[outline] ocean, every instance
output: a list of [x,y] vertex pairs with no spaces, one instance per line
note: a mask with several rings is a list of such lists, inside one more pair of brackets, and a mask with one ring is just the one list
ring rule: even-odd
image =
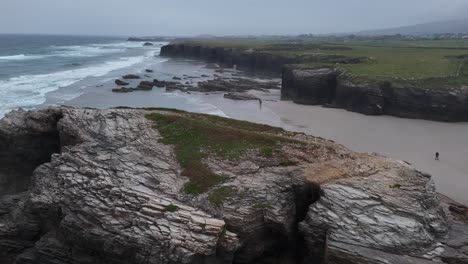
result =
[[[147,61],[158,63],[165,60],[156,57],[159,53],[160,47],[166,43],[157,43],[153,46],[143,46],[143,42],[127,42],[126,38],[116,37],[68,36],[22,35],[0,35],[0,119],[5,113],[18,108],[33,109],[45,103],[48,93],[73,85],[88,78],[94,77],[94,81],[100,82],[99,78],[103,78],[115,71],[125,69]],[[71,93],[63,94],[63,100],[55,100],[60,104],[84,93],[76,90]]]

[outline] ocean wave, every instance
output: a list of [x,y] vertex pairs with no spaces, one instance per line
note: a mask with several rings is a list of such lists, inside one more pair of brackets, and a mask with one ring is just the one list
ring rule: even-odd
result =
[[144,43],[145,42],[121,42],[117,43],[113,43],[97,44],[90,44],[89,46],[95,47],[114,48],[116,47],[121,48],[142,48]]
[[18,55],[0,56],[0,60],[7,61],[16,61],[29,60],[40,59],[46,57],[46,55],[32,55],[18,54]]
[[94,57],[108,54],[124,52],[125,50],[126,49],[116,48],[108,48],[88,46],[54,46],[53,49],[52,53],[54,56],[67,57]]
[[55,72],[55,73],[14,77],[7,80],[0,81],[0,119],[7,112],[13,109],[20,107],[30,108],[45,102],[46,94],[62,87],[68,86],[88,77],[97,77],[105,75],[112,71],[128,67],[143,61],[146,57],[129,57],[107,62],[101,64],[84,68]]
[[143,49],[143,43],[137,42],[120,42],[116,43],[112,43],[92,44],[72,46],[52,46],[53,54],[57,56],[68,57],[92,57],[109,54],[116,53],[120,53],[124,52],[128,49],[141,48]]

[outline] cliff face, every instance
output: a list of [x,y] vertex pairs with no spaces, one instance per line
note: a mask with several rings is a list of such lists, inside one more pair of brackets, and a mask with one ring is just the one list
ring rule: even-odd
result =
[[[346,109],[350,111],[371,115],[389,115],[403,117],[456,122],[463,121],[468,121],[468,87],[445,89],[425,89],[402,87],[393,87],[389,82],[357,84],[336,70],[331,69],[311,70],[287,69],[283,72],[282,99],[308,104],[328,104],[332,106]],[[325,95],[333,95],[332,100]]]
[[282,74],[282,100],[291,100],[300,104],[318,105],[323,104],[369,115],[389,115],[408,118],[415,118],[453,122],[468,121],[468,86],[449,89],[429,89],[392,86],[389,82],[373,83],[358,83],[343,75],[341,71],[333,69],[322,69],[308,70],[285,67],[285,65],[298,63],[297,59],[269,53],[264,53],[251,50],[244,50],[232,48],[218,48],[187,44],[170,44],[162,47],[160,56],[190,58],[199,59],[231,67],[235,65],[240,69],[263,73]]
[[[20,170],[21,165],[11,168],[30,177],[31,183],[25,192],[0,193],[0,262],[22,264],[41,263],[318,263],[432,263],[434,259],[446,263],[465,263],[468,259],[468,227],[448,217],[436,194],[432,180],[404,163],[372,155],[355,153],[337,144],[315,137],[292,133],[276,128],[210,116],[175,111],[118,109],[105,111],[86,109],[52,108],[36,112],[15,111],[0,122],[0,140],[7,142],[28,135],[37,135],[36,141],[54,147],[45,152],[36,148],[29,149],[30,156],[38,155],[44,163],[30,175]],[[14,152],[29,148],[16,143],[8,149]],[[55,140],[49,140],[49,135],[55,135]],[[55,149],[56,142],[60,142],[59,148]]]
[[232,48],[217,48],[186,44],[170,44],[162,47],[160,55],[168,57],[179,57],[199,59],[231,67],[235,65],[240,69],[244,69],[254,72],[280,74],[282,70],[283,65],[295,62],[292,58],[249,50],[243,50]]

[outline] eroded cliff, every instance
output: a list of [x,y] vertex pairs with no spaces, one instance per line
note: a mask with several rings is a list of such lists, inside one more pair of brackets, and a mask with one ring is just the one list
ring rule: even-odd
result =
[[316,69],[298,69],[287,67],[283,71],[282,94],[282,100],[292,100],[297,103],[341,108],[351,111],[371,115],[389,115],[408,118],[414,118],[455,122],[468,121],[468,86],[448,88],[427,88],[415,87],[405,82],[395,83],[391,81],[376,81],[359,78],[353,78],[343,74],[342,70],[330,68]]
[[[42,142],[48,151],[32,148],[43,163],[30,176],[31,183],[27,191],[20,190],[14,193],[0,193],[0,260],[4,263],[319,263],[430,263],[437,261],[448,263],[467,263],[468,227],[452,219],[440,202],[431,179],[404,163],[373,155],[354,153],[344,147],[320,138],[288,132],[277,128],[217,117],[162,109],[123,109],[103,110],[64,108],[52,108],[36,112],[16,111],[6,116],[0,123],[2,143],[26,135],[37,135],[36,142]],[[8,150],[14,153],[30,147],[11,143]]]
[[218,63],[224,66],[230,67],[237,66],[238,68],[254,72],[274,74],[278,75],[281,73],[283,65],[292,63],[296,61],[296,59],[285,56],[256,51],[252,49],[229,48],[215,47],[187,44],[169,44],[161,48],[160,55],[168,57],[178,57],[199,59],[214,63]]

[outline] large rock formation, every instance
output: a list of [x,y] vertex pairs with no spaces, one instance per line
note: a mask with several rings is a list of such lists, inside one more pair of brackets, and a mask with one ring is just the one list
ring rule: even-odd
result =
[[223,48],[186,44],[180,43],[182,44],[171,44],[163,46],[160,53],[161,56],[174,57],[195,58],[205,60],[209,62],[215,62],[230,67],[237,66],[238,68],[256,72],[280,74],[284,65],[296,62],[296,59],[283,56],[260,52],[251,49],[247,50],[232,48]]
[[343,74],[339,70],[327,68],[321,69],[297,69],[286,67],[283,72],[282,95],[282,100],[292,100],[298,103],[315,105],[316,104],[323,104],[369,115],[389,115],[410,118],[416,118],[445,121],[468,121],[468,87],[450,88],[420,88],[394,84],[389,81],[371,81],[355,80]]
[[[357,81],[345,75],[342,70],[329,68],[303,69],[289,64],[306,63],[321,63],[320,56],[316,58],[310,57],[305,60],[299,57],[294,57],[258,51],[251,49],[227,48],[204,46],[187,43],[174,43],[162,47],[160,55],[170,57],[179,57],[200,59],[210,62],[215,62],[230,67],[237,66],[241,69],[257,72],[278,74],[282,72],[282,92],[281,96],[283,100],[291,100],[296,103],[313,105],[324,104],[330,107],[337,107],[346,109],[350,111],[371,115],[389,115],[408,118],[415,118],[453,122],[468,121],[468,86],[448,88],[437,87],[433,88],[412,86],[410,80],[397,85],[389,81]],[[360,63],[363,58],[349,58],[341,63]],[[339,57],[334,59],[329,63],[340,63]]]
[[52,108],[36,112],[17,111],[9,114],[0,123],[0,143],[7,144],[9,153],[25,153],[40,166],[31,174],[30,170],[22,171],[22,164],[13,164],[9,170],[32,178],[25,188],[0,193],[0,262],[21,264],[50,263],[393,263],[467,263],[467,226],[450,218],[439,202],[432,180],[404,163],[372,155],[355,153],[337,144],[320,138],[287,132],[280,129],[217,117],[157,109],[138,110],[128,109],[99,110],[66,108]]
[[341,72],[337,70],[324,68],[323,69],[309,70],[286,68],[283,71],[281,96],[282,100],[292,100],[296,103],[314,105],[331,103],[335,98],[337,76],[341,74]]

